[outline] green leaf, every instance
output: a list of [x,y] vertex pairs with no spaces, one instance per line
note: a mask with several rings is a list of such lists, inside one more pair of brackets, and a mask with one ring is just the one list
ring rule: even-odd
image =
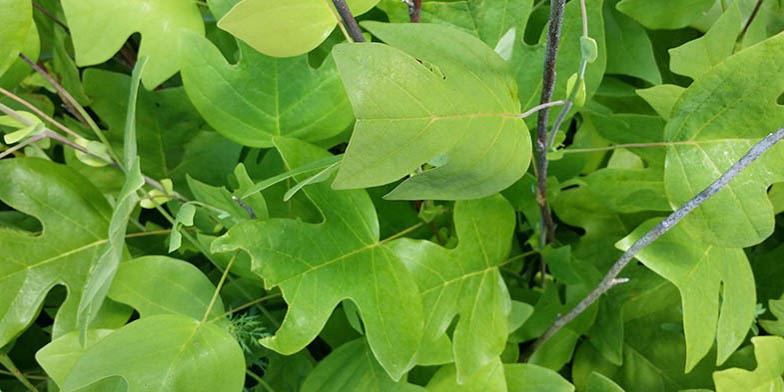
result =
[[670,54],[670,68],[672,72],[696,79],[732,54],[735,47],[737,38],[743,26],[741,12],[737,1],[732,3],[729,7],[713,25],[704,36],[680,46],[669,50]]
[[646,0],[623,0],[615,6],[620,11],[633,18],[646,27],[650,29],[676,29],[688,26],[692,22],[708,11],[715,2],[714,0],[660,0],[655,2],[651,2]]
[[[127,304],[136,309],[142,318],[166,314],[186,316],[198,321],[203,318],[215,289],[210,280],[195,266],[183,261],[163,256],[145,256],[121,263],[109,292],[109,297],[115,301]],[[224,307],[219,296],[210,310],[210,321],[223,315]]]
[[[446,1],[430,0],[423,0],[421,5],[420,22],[425,23],[448,24],[459,28],[479,38],[491,47],[495,47],[506,33],[513,28],[521,35],[525,30],[529,15],[533,6],[534,0],[511,0],[503,1],[469,0]],[[389,16],[391,22],[398,23],[409,22],[408,6],[404,2],[396,0],[384,0],[379,5]]]
[[402,381],[394,382],[374,358],[372,352],[365,339],[362,338],[343,344],[320,362],[308,376],[303,384],[301,392],[415,392],[419,391],[424,392],[424,388]]
[[[525,124],[515,116],[521,110],[516,100],[515,87],[503,60],[479,40],[463,32],[437,25],[362,23],[366,28],[392,46],[373,43],[358,45],[341,44],[335,47],[334,55],[358,120],[342,164],[333,186],[340,189],[376,186],[399,180],[432,159],[445,154],[449,156],[447,164],[410,177],[385,197],[391,199],[471,199],[491,195],[511,185],[524,174],[530,161],[531,145]],[[394,126],[395,132],[387,132]]]
[[616,10],[615,5],[618,1],[606,1],[604,8],[604,20],[607,43],[607,63],[606,72],[613,74],[623,74],[639,78],[656,85],[662,82],[661,75],[656,62],[651,41],[644,28],[632,19]]
[[286,136],[313,142],[329,138],[343,131],[353,123],[353,115],[333,61],[330,56],[316,71],[308,63],[306,55],[289,58],[276,58],[263,55],[244,44],[240,43],[240,61],[235,65],[229,64],[217,48],[206,39],[190,34],[187,39],[188,47],[184,52],[188,62],[182,73],[184,87],[191,101],[209,124],[224,136],[239,143],[254,147],[271,147],[273,136]]
[[[780,34],[755,46],[730,57],[710,70],[692,84],[683,94],[674,108],[672,118],[665,130],[665,141],[679,143],[668,146],[665,170],[665,187],[671,204],[680,206],[716,179],[742,156],[761,138],[784,124],[784,109],[775,102],[784,90],[784,80],[775,69],[784,65],[784,34]],[[719,192],[683,220],[682,225],[686,225],[690,231],[701,234],[703,240],[711,244],[727,247],[745,247],[759,243],[773,232],[774,224],[773,209],[765,191],[770,184],[784,181],[784,147],[778,145],[754,163]]]
[[780,391],[784,389],[784,381],[781,376],[784,371],[784,338],[772,336],[753,337],[751,340],[755,348],[755,356],[757,360],[757,367],[752,371],[736,368],[719,371],[713,374],[716,385],[716,392],[744,391],[755,392]]
[[57,339],[40,350],[35,355],[36,360],[56,384],[62,385],[80,358],[94,345],[99,341],[115,331],[107,329],[94,329],[88,331],[84,339],[80,339],[77,331],[65,335]]
[[664,84],[644,89],[639,89],[635,92],[641,97],[665,120],[669,121],[671,117],[674,108],[678,100],[686,89],[676,85]]
[[2,51],[0,51],[0,75],[4,74],[12,64],[16,61],[19,54],[25,46],[29,30],[34,27],[32,16],[32,7],[31,2],[24,0],[2,0],[0,3],[0,9],[4,9],[0,17],[0,40],[3,44]]
[[427,348],[443,337],[455,317],[459,317],[452,335],[454,357],[460,382],[492,361],[503,352],[507,337],[511,331],[508,327],[508,319],[511,309],[511,300],[498,268],[503,264],[508,256],[515,224],[514,210],[508,202],[499,195],[489,198],[473,201],[460,201],[455,203],[454,218],[459,245],[453,249],[447,249],[428,241],[401,239],[393,242],[388,245],[401,259],[414,276],[422,293],[425,313],[425,336],[422,345]]
[[[379,242],[379,228],[375,209],[365,191],[334,191],[324,182],[304,188],[303,192],[323,214],[323,223],[313,224],[287,219],[245,222],[232,227],[227,234],[212,243],[212,252],[224,252],[242,249],[251,254],[253,270],[263,277],[267,288],[279,286],[289,307],[286,317],[275,335],[262,341],[265,346],[286,355],[299,351],[312,341],[323,327],[333,310],[342,300],[349,299],[357,305],[364,323],[370,347],[385,370],[396,380],[413,365],[422,334],[423,320],[420,296],[414,279],[396,255]],[[308,144],[291,139],[274,138],[276,145],[289,169],[326,156],[326,152]]]
[[429,392],[503,392],[507,391],[524,392],[573,392],[575,388],[555,371],[535,365],[527,364],[503,364],[496,358],[473,377],[461,384],[456,383],[455,372],[455,367],[450,365],[442,367],[433,377],[427,386]]
[[664,192],[663,171],[651,168],[643,169],[625,169],[605,168],[593,172],[585,178],[589,190],[600,199],[602,203],[612,210],[621,213],[631,213],[645,211],[672,211]]
[[[332,3],[321,0],[289,0],[282,2],[275,0],[243,0],[233,7],[218,23],[218,27],[227,31],[260,52],[270,56],[281,57],[289,57],[307,53],[323,42],[337,25],[337,14]],[[353,15],[361,15],[372,8],[379,0],[348,0],[347,3]]]
[[141,78],[145,87],[151,90],[175,74],[184,64],[183,50],[186,44],[182,38],[188,32],[204,35],[204,27],[199,9],[195,2],[186,0],[131,1],[108,3],[101,0],[63,0],[62,4],[72,36],[78,66],[88,66],[102,63],[113,57],[120,49],[132,33],[139,32],[143,37],[138,53],[139,57],[149,56],[149,63]]
[[[200,181],[212,184],[221,184],[225,182],[226,174],[232,171],[238,160],[241,147],[209,129],[188,100],[183,88],[169,88],[154,92],[140,91],[137,106],[137,138],[142,172],[155,179],[171,178],[178,192],[187,192],[186,174]],[[117,151],[122,140],[129,94],[130,79],[125,75],[92,68],[84,72],[85,89],[93,100],[91,107],[109,127],[108,137]]]
[[137,193],[142,187],[145,182],[140,170],[139,158],[137,154],[136,129],[136,104],[141,77],[147,61],[147,57],[142,57],[136,65],[131,80],[127,116],[125,124],[123,150],[123,163],[126,177],[124,185],[117,197],[117,201],[108,230],[108,241],[102,253],[91,267],[78,308],[77,319],[80,330],[80,339],[84,340],[89,323],[96,316],[106,297],[123,254],[127,226],[131,214],[139,201]]
[[[683,311],[683,325],[686,342],[686,371],[690,371],[710,350],[716,339],[718,352],[717,364],[723,363],[742,343],[754,319],[756,299],[753,274],[742,249],[725,248],[710,244],[678,225],[638,253],[636,258],[652,270],[677,286],[681,295]],[[626,250],[639,238],[657,223],[657,218],[646,222],[617,244],[618,249]]]
[[40,159],[29,159],[0,160],[0,176],[5,184],[0,189],[0,200],[20,212],[31,215],[41,222],[44,233],[37,235],[0,226],[0,288],[0,297],[5,299],[0,305],[0,346],[4,346],[28,326],[37,315],[48,292],[59,283],[69,288],[69,293],[56,315],[53,332],[55,338],[75,329],[77,308],[87,276],[88,271],[106,243],[111,209],[99,191],[88,181],[70,168]]
[[[15,60],[11,61],[4,72],[0,63],[0,87],[13,90],[18,85],[25,82],[27,77],[33,72],[31,68],[22,58],[15,56]],[[41,49],[41,44],[38,29],[34,20],[27,31],[26,37],[19,53],[23,54],[34,62],[38,62]],[[8,22],[10,27],[21,20],[12,22]],[[10,46],[15,44],[8,41]],[[6,50],[4,45],[3,50]],[[3,53],[0,53],[1,58]]]
[[[223,390],[238,391],[243,387],[245,365],[242,351],[236,341],[225,329],[210,323],[203,323],[186,316],[165,314],[143,318],[133,322],[105,337],[90,347],[76,363],[61,386],[63,392],[77,391],[95,382],[110,377],[121,377],[127,385],[126,392],[139,392],[152,390],[169,391]],[[52,343],[54,352],[60,351],[57,346],[62,345],[75,346],[67,340],[76,336],[70,335]]]
[[765,330],[770,333],[778,335],[784,337],[784,294],[781,298],[777,300],[773,299],[769,300],[769,309],[773,316],[777,318],[777,321],[769,320],[761,320],[760,323]]
[[609,378],[601,374],[602,373],[593,372],[589,377],[588,381],[587,392],[624,392],[624,390]]

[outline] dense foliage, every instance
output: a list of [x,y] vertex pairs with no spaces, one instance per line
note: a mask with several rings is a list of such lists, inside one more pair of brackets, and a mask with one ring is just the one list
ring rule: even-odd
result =
[[[697,391],[784,391],[784,243],[777,214],[784,209],[784,143],[775,146],[671,230],[640,251],[607,292],[549,339],[541,338],[552,324],[592,291],[619,256],[660,221],[720,177],[758,141],[784,124],[784,1],[773,0],[569,0],[561,18],[552,19],[559,0],[346,0],[365,37],[352,36],[351,24],[326,0],[0,0],[0,244],[0,391],[450,391]],[[548,32],[561,25],[552,106],[538,108],[547,80]],[[555,141],[540,154],[535,150],[539,117]],[[533,162],[545,153],[549,171]]]

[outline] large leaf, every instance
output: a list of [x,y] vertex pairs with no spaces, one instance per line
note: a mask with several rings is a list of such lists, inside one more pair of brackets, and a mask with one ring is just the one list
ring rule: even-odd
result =
[[63,0],[62,4],[71,32],[75,49],[77,65],[82,66],[94,65],[107,61],[120,49],[131,34],[138,32],[143,36],[139,50],[139,57],[149,56],[149,63],[142,77],[143,84],[147,89],[151,89],[162,83],[179,71],[184,64],[182,52],[185,44],[182,38],[186,31],[204,35],[204,27],[199,9],[195,2],[188,0],[133,0],[110,2],[99,0]]
[[[231,142],[207,127],[202,119],[187,99],[184,88],[170,88],[154,92],[141,91],[137,105],[136,127],[138,131],[137,137],[142,173],[156,179],[169,178],[173,180],[176,190],[182,192],[187,189],[186,174],[201,181],[213,184],[221,184],[225,182],[226,174],[232,171],[239,157],[241,147]],[[127,98],[129,94],[130,79],[126,75],[95,69],[88,69],[84,74],[85,86],[88,93],[93,100],[91,107],[109,127],[108,137],[117,150],[121,145],[127,110]]]
[[[742,343],[754,319],[756,297],[753,274],[742,249],[725,248],[707,243],[699,236],[694,235],[681,226],[676,226],[637,254],[636,258],[652,270],[673,283],[680,290],[683,313],[683,325],[686,342],[686,371],[691,370],[710,350],[715,340],[717,344],[717,364],[723,363]],[[646,222],[617,244],[620,249],[625,250],[657,223],[657,218]]]
[[784,380],[781,376],[784,372],[784,338],[772,336],[753,337],[751,340],[755,348],[757,367],[752,371],[736,368],[724,370],[714,373],[714,377],[717,392],[745,391],[752,392],[771,392],[784,390]]
[[377,362],[364,339],[358,339],[342,345],[321,361],[305,380],[301,390],[303,392],[424,392],[425,388],[401,381],[397,382],[391,379],[381,366]]
[[651,2],[646,0],[623,0],[617,5],[617,9],[635,19],[643,25],[650,29],[675,29],[684,27],[701,16],[712,7],[716,0],[660,0],[655,2]]
[[[313,224],[287,219],[245,222],[232,227],[227,234],[214,241],[211,248],[217,253],[241,249],[246,251],[252,256],[252,269],[263,277],[267,288],[279,286],[289,307],[285,318],[275,336],[263,339],[263,345],[287,355],[299,351],[315,338],[327,321],[334,308],[343,300],[349,299],[357,305],[366,329],[369,345],[380,363],[393,378],[399,379],[413,364],[422,334],[423,318],[421,301],[415,280],[397,256],[379,241],[379,228],[375,209],[365,191],[333,191],[325,182],[306,187],[302,190],[323,215],[323,223]],[[328,156],[326,152],[308,144],[291,139],[274,138],[275,143],[288,168],[295,168],[308,162]]]
[[35,357],[64,391],[80,390],[84,387],[107,377],[120,376],[127,385],[127,392],[155,390],[216,390],[239,391],[243,383],[245,365],[242,351],[234,338],[226,329],[222,303],[218,297],[210,308],[210,304],[215,288],[206,276],[191,264],[167,257],[151,256],[128,261],[121,264],[109,293],[110,298],[133,306],[139,313],[141,318],[110,334],[100,330],[88,330],[85,348],[76,344],[77,334],[68,334],[44,347]]
[[[515,28],[515,37],[522,37],[534,2],[533,0],[510,0],[506,1],[484,0],[464,0],[450,1],[424,0],[421,5],[420,22],[426,23],[449,24],[460,28],[478,37],[490,47],[495,47],[499,41],[510,29]],[[385,0],[379,6],[389,15],[390,21],[395,23],[408,22],[410,18],[408,7],[404,2],[393,0]]]
[[432,347],[443,337],[455,317],[459,317],[453,333],[453,351],[458,373],[461,380],[489,363],[502,353],[509,333],[507,319],[511,310],[511,302],[507,288],[499,272],[499,267],[505,260],[509,252],[515,223],[514,209],[501,195],[474,201],[460,201],[455,204],[454,218],[459,245],[453,249],[447,249],[428,241],[402,239],[392,242],[389,246],[403,261],[416,279],[423,296],[424,308],[426,314],[423,347]]
[[491,195],[509,186],[524,174],[530,161],[531,145],[526,126],[515,114],[519,112],[515,86],[502,59],[478,39],[460,31],[440,25],[363,23],[364,27],[391,46],[375,43],[356,45],[343,44],[334,48],[334,55],[358,120],[334,186],[341,189],[367,187],[389,183],[410,174],[432,159],[445,155],[446,164],[412,176],[385,197],[395,199],[472,199]]
[[3,185],[0,189],[0,200],[19,211],[37,218],[43,227],[43,233],[38,235],[6,227],[0,228],[0,299],[0,346],[4,346],[29,325],[39,312],[43,301],[49,291],[56,285],[61,284],[69,288],[69,294],[56,315],[52,336],[57,337],[76,328],[76,313],[89,268],[107,241],[107,233],[112,210],[99,191],[86,179],[71,169],[42,159],[30,158],[0,161],[0,176],[3,180]]
[[3,11],[0,15],[0,41],[2,45],[0,52],[0,75],[4,74],[7,69],[17,60],[18,55],[25,46],[30,28],[35,28],[33,23],[31,2],[24,0],[1,0],[0,7]]
[[624,74],[640,78],[654,84],[660,84],[662,80],[654,55],[651,41],[644,28],[632,19],[616,10],[615,5],[618,1],[606,1],[604,7],[604,23],[606,31],[607,47],[607,63],[606,72],[613,74]]
[[[315,48],[328,37],[337,24],[337,14],[331,2],[320,0],[288,0],[284,2],[273,0],[243,0],[236,5],[219,21],[218,26],[244,41],[257,50],[270,56],[287,57],[303,54]],[[354,15],[361,15],[372,8],[379,0],[348,0],[347,4]]]
[[[755,46],[740,52],[717,65],[697,80],[685,91],[674,109],[672,117],[665,130],[665,141],[678,142],[668,147],[665,169],[665,186],[670,203],[679,207],[720,176],[760,139],[784,124],[784,107],[775,103],[784,90],[784,79],[779,71],[784,68],[784,32]],[[784,181],[784,145],[773,148],[744,171],[713,197],[682,221],[693,233],[700,233],[704,242],[725,247],[745,247],[759,243],[773,232],[774,224],[773,209],[766,192],[768,186],[773,183]]]
[[229,64],[217,48],[207,40],[190,34],[186,54],[188,62],[182,73],[184,85],[190,99],[209,124],[224,136],[241,144],[256,147],[272,147],[272,136],[285,136],[311,141],[326,139],[343,131],[353,123],[353,115],[333,61],[329,59],[317,70],[310,68],[306,56],[282,59],[262,55],[244,44],[240,43],[240,61],[235,65]]

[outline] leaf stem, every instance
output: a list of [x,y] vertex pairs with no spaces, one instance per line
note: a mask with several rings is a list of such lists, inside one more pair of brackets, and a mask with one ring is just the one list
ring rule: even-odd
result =
[[5,89],[0,86],[0,93],[6,96],[23,105],[32,111],[37,115],[63,131],[69,135],[75,138],[79,138],[79,135],[51,117],[27,101]]
[[25,386],[29,391],[38,392],[38,390],[25,376],[15,365],[11,359],[8,355],[4,353],[0,353],[0,364],[7,368],[13,376],[17,378],[17,380]]
[[746,34],[759,12],[762,4],[764,0],[758,0],[748,20],[745,24],[741,32],[738,37],[737,42],[743,43],[742,42]]
[[232,314],[247,308],[274,298],[280,297],[283,295],[280,293],[274,293],[256,299],[239,306],[228,311],[221,315],[210,320],[210,322],[222,319]]
[[0,153],[0,159],[2,159],[27,146],[34,143],[46,138],[47,136],[43,134],[35,135]]
[[66,24],[64,23],[56,17],[49,12],[43,7],[34,0],[33,0],[32,5],[37,9],[44,15],[63,28],[66,33],[70,34],[70,31]]
[[626,280],[617,278],[619,274],[638,252],[675,226],[678,222],[703,203],[714,195],[745,169],[754,161],[784,138],[784,126],[776,131],[768,135],[756,144],[738,161],[710,185],[663,220],[639,239],[617,260],[594,290],[592,291],[571,310],[566,314],[557,318],[544,334],[535,341],[528,352],[533,353],[565,326],[576,318],[596,301],[602,295],[613,287]]
[[366,42],[359,27],[356,20],[352,14],[345,1],[346,0],[332,0],[333,3],[347,31],[353,42]]
[[[536,160],[538,183],[536,198],[540,211],[540,235],[539,246],[544,247],[545,243],[554,239],[555,226],[550,214],[546,196],[548,163],[547,156],[547,143],[549,108],[538,111],[537,136],[536,144],[537,156]],[[543,69],[543,79],[540,105],[551,102],[556,79],[556,60],[562,26],[565,0],[551,0],[551,5],[549,21],[548,36]]]
[[559,101],[554,101],[538,105],[519,115],[520,118],[526,118],[536,113],[541,110],[552,107],[557,106],[563,105],[567,102],[564,100],[557,100]]
[[234,263],[239,253],[239,251],[233,255],[223,273],[220,279],[218,284],[215,289],[212,297],[201,321],[201,323],[205,323],[212,309],[227,278],[228,274]]

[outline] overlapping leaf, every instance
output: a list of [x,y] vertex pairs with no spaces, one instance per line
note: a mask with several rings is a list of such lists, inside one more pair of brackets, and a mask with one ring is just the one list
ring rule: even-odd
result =
[[[680,226],[676,226],[640,252],[635,256],[649,268],[673,283],[680,290],[683,312],[683,326],[686,342],[686,371],[691,370],[710,350],[716,339],[717,345],[717,363],[722,364],[742,343],[754,319],[756,299],[753,274],[742,249],[720,247],[709,243]],[[657,218],[644,223],[616,245],[624,251],[657,223]]]
[[425,315],[425,335],[423,347],[436,346],[456,316],[460,317],[452,336],[454,358],[459,376],[461,380],[483,367],[500,355],[504,349],[509,330],[507,320],[511,307],[511,299],[499,271],[509,252],[515,223],[514,211],[509,203],[499,195],[489,198],[473,201],[460,201],[455,204],[454,218],[458,239],[458,246],[453,249],[447,249],[428,241],[401,239],[390,243],[389,247],[401,258],[416,279],[423,296]]
[[756,392],[780,391],[784,389],[784,380],[782,376],[784,372],[784,338],[772,336],[753,337],[751,340],[755,348],[755,356],[757,360],[757,367],[752,371],[736,368],[724,370],[714,373],[714,377],[717,392],[745,391]]
[[341,132],[353,123],[353,115],[333,61],[329,58],[317,71],[310,67],[306,56],[281,59],[263,55],[244,44],[240,43],[240,61],[235,65],[229,64],[217,48],[206,39],[193,35],[188,35],[188,48],[185,52],[188,63],[183,70],[183,83],[190,99],[208,123],[224,136],[241,144],[256,147],[272,147],[272,136],[286,136],[308,141],[316,141],[328,138]]
[[478,39],[455,29],[439,25],[419,24],[415,25],[364,23],[364,27],[391,46],[376,43],[336,46],[334,56],[358,120],[334,186],[339,189],[366,187],[390,183],[410,174],[427,162],[441,156],[445,164],[412,176],[385,197],[394,199],[471,199],[491,195],[509,186],[524,174],[530,161],[531,145],[525,124],[514,114],[519,112],[515,86],[502,59]]
[[643,25],[650,29],[675,29],[685,27],[701,16],[713,6],[715,2],[714,0],[662,0],[655,2],[651,2],[644,0],[623,0],[616,6],[619,10],[635,19]]
[[176,73],[184,63],[182,53],[185,43],[181,38],[186,31],[204,35],[204,28],[201,15],[196,3],[185,0],[157,0],[123,1],[107,3],[101,0],[64,0],[62,4],[73,38],[77,65],[82,66],[95,65],[110,59],[122,46],[131,34],[138,32],[142,34],[142,41],[138,52],[139,57],[148,56],[150,61],[142,79],[144,86],[148,89],[154,88]]
[[508,391],[521,392],[574,392],[574,387],[555,371],[535,365],[527,364],[503,364],[498,357],[484,367],[470,379],[460,385],[456,382],[454,366],[444,366],[435,374],[428,384],[427,389],[431,392],[504,392]]
[[[305,187],[303,191],[323,215],[323,223],[313,224],[287,219],[245,222],[232,227],[227,234],[213,242],[212,251],[223,252],[241,249],[247,251],[252,257],[253,270],[263,277],[268,288],[278,286],[289,306],[285,319],[275,336],[262,340],[264,345],[283,354],[291,354],[300,350],[313,340],[323,327],[335,307],[343,300],[349,299],[357,305],[366,329],[369,345],[379,362],[393,378],[399,379],[413,364],[422,334],[423,322],[421,299],[414,279],[397,256],[379,242],[379,228],[375,209],[365,191],[333,191],[326,182]],[[327,153],[311,145],[291,139],[275,138],[275,143],[288,167],[294,168],[311,161],[325,157]]]
[[[300,55],[312,50],[325,40],[337,25],[338,17],[332,3],[321,0],[290,0],[283,2],[275,0],[242,0],[219,20],[218,26],[244,41],[257,50],[270,56],[285,57]],[[372,8],[379,0],[347,0],[347,4],[353,15],[361,15]]]
[[[674,143],[668,147],[665,168],[665,188],[671,204],[679,207],[720,176],[760,139],[784,124],[784,108],[775,102],[784,90],[784,81],[780,71],[784,69],[784,32],[736,54],[715,66],[692,84],[684,93],[674,108],[672,117],[665,130],[665,140]],[[773,209],[766,193],[767,187],[773,183],[784,181],[784,146],[773,148],[739,175],[727,186],[687,217],[681,224],[687,226],[694,236],[699,234],[706,243],[725,247],[745,247],[759,243],[772,233],[774,225]]]
[[16,61],[18,55],[22,50],[25,45],[29,29],[34,27],[32,16],[32,6],[30,2],[25,0],[1,0],[0,7],[4,11],[0,17],[0,42],[3,42],[2,51],[0,51],[0,76]]
[[607,65],[606,72],[612,74],[624,74],[640,78],[654,84],[660,84],[662,80],[658,69],[651,42],[644,28],[631,18],[619,12],[615,7],[617,1],[610,0],[605,2],[603,15],[607,42]]
[[4,182],[0,190],[0,200],[19,211],[37,218],[43,226],[43,233],[39,235],[0,226],[0,288],[0,346],[5,345],[27,327],[40,311],[43,300],[54,286],[60,284],[67,286],[70,292],[56,315],[52,336],[57,337],[76,328],[76,312],[89,269],[107,241],[107,233],[112,210],[99,191],[86,179],[70,168],[40,159],[39,158],[4,160],[0,162],[0,177]]

